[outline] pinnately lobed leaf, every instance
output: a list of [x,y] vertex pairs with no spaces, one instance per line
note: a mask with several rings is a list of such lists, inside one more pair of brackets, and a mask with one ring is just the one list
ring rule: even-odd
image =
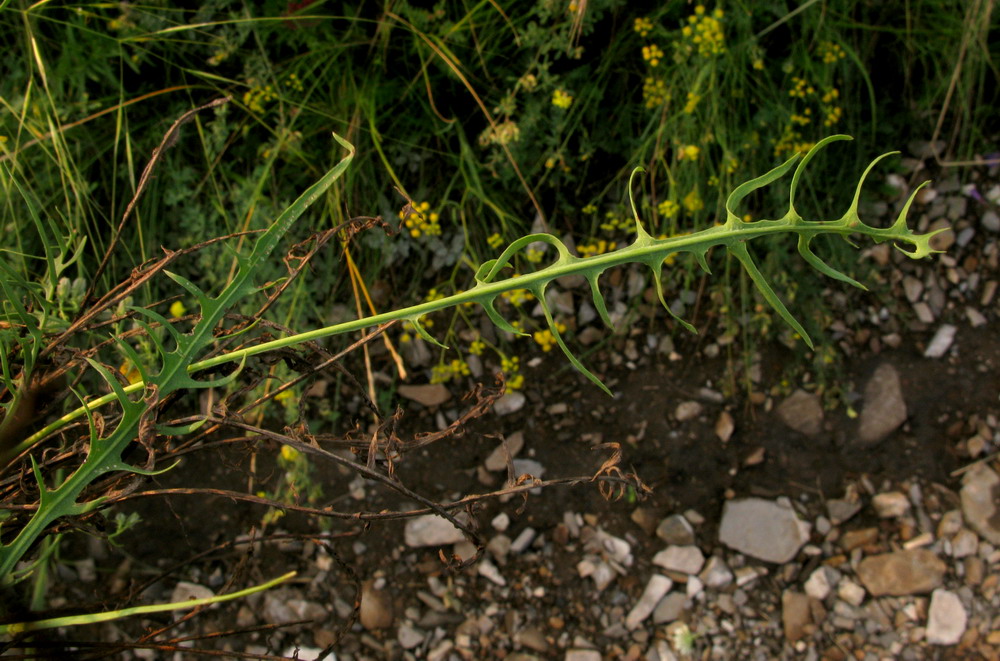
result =
[[[345,170],[354,154],[354,147],[335,135],[336,140],[351,153],[300,197],[257,241],[250,256],[242,260],[236,279],[216,298],[210,298],[191,283],[171,274],[177,283],[195,295],[202,309],[202,319],[190,334],[170,333],[177,346],[172,352],[157,346],[163,361],[159,373],[149,376],[150,385],[141,382],[122,388],[108,379],[116,391],[76,410],[24,441],[27,446],[68,422],[117,399],[126,413],[113,435],[92,444],[104,454],[96,455],[93,447],[85,463],[58,488],[48,491],[37,474],[42,496],[42,505],[14,541],[0,546],[0,581],[5,578],[44,528],[59,516],[97,505],[76,503],[76,497],[93,478],[109,470],[136,470],[120,463],[120,450],[136,436],[142,401],[129,401],[129,395],[153,387],[159,397],[177,389],[207,387],[190,375],[227,362],[244,363],[251,356],[308,341],[374,327],[391,321],[410,320],[425,339],[438,343],[418,322],[423,315],[469,302],[478,303],[497,327],[508,332],[519,332],[495,309],[495,299],[505,292],[522,289],[532,292],[542,307],[545,319],[561,350],[578,370],[609,395],[607,387],[576,358],[561,336],[544,295],[546,287],[557,278],[582,274],[590,285],[595,307],[605,324],[612,326],[599,285],[600,276],[609,268],[630,263],[644,263],[653,273],[658,298],[668,312],[660,280],[665,259],[674,253],[690,253],[708,273],[707,253],[714,247],[723,247],[739,260],[765,299],[811,348],[813,342],[799,322],[790,313],[756,265],[748,248],[749,241],[768,235],[789,233],[797,235],[799,252],[807,263],[827,276],[863,289],[861,284],[823,262],[811,249],[811,241],[818,235],[864,235],[878,243],[891,240],[908,258],[921,259],[935,252],[929,242],[936,232],[918,235],[907,226],[906,217],[917,187],[890,228],[878,228],[865,224],[857,214],[861,187],[875,164],[889,154],[876,158],[862,174],[850,207],[838,219],[809,221],[802,218],[795,209],[795,196],[804,168],[818,151],[832,142],[851,139],[843,135],[830,136],[817,143],[803,158],[798,154],[770,171],[735,188],[727,200],[725,223],[687,235],[656,239],[644,229],[635,208],[630,180],[629,193],[636,225],[636,239],[631,245],[586,259],[573,255],[563,242],[551,234],[533,234],[516,239],[496,259],[488,260],[476,270],[474,287],[445,298],[286,337],[195,362],[196,355],[215,341],[211,333],[227,310],[252,289],[251,276],[295,219]],[[747,195],[785,176],[794,167],[787,211],[781,218],[744,221],[734,211]],[[555,248],[556,258],[550,265],[531,273],[499,279],[516,253],[534,242],[544,242]],[[695,330],[688,322],[677,320],[689,330]],[[145,317],[163,324],[152,314]],[[632,177],[643,171],[637,167]]]

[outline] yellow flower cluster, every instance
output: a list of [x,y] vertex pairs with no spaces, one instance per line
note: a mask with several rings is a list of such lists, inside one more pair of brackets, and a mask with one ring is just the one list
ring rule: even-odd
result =
[[681,147],[678,151],[678,157],[680,161],[686,159],[691,160],[696,160],[700,153],[700,148],[694,145],[687,145]]
[[790,120],[793,124],[804,126],[810,123],[812,118],[811,117],[812,113],[811,108],[806,108],[802,115],[794,113],[791,115]]
[[516,122],[508,119],[494,126],[487,127],[480,135],[478,139],[480,145],[485,147],[491,144],[507,145],[518,142],[521,134],[520,129]]
[[724,164],[724,169],[727,174],[733,174],[737,169],[739,165],[739,160],[732,156],[730,156],[725,159]]
[[789,92],[789,97],[805,99],[808,96],[815,94],[815,88],[804,79],[796,76],[792,77],[793,88]]
[[692,114],[700,101],[702,97],[694,92],[687,92],[687,100],[683,112],[686,114]]
[[663,51],[655,44],[650,44],[650,45],[642,47],[642,58],[652,67],[657,67],[664,55]]
[[600,224],[600,229],[605,232],[611,233],[617,230],[621,230],[630,233],[635,231],[635,226],[632,219],[625,217],[619,217],[610,211],[605,214],[606,221]]
[[580,211],[585,214],[592,214],[597,212],[597,206],[591,203],[584,206]]
[[553,92],[552,104],[560,108],[567,109],[570,107],[574,99],[570,94],[561,89],[558,89]]
[[440,292],[435,288],[431,288],[428,292],[425,297],[425,302],[431,302],[442,299],[446,296],[441,292]]
[[718,8],[709,14],[704,6],[699,4],[694,8],[694,13],[687,18],[689,25],[682,27],[682,33],[686,40],[691,42],[686,44],[686,49],[690,52],[696,49],[699,55],[707,57],[721,54],[725,52],[725,38],[722,28],[721,20],[724,16],[723,10]]
[[484,341],[480,339],[476,339],[470,344],[469,349],[469,353],[473,355],[481,356],[486,347],[486,345]]
[[[547,328],[543,330],[534,332],[532,336],[535,342],[540,345],[543,351],[548,352],[558,343],[551,329]],[[559,322],[555,322],[555,327],[559,334],[565,333],[567,329],[563,323]]]
[[643,88],[643,96],[645,107],[649,109],[657,108],[662,106],[668,102],[670,98],[665,81],[661,79],[655,79],[651,77],[647,77],[644,81]]
[[526,251],[525,256],[528,262],[536,264],[542,261],[544,254],[542,251],[534,248],[530,248]]
[[640,35],[638,36],[645,38],[653,28],[653,24],[650,19],[643,17],[637,17],[634,22],[634,31]]
[[845,51],[839,44],[828,41],[821,41],[818,46],[818,52],[824,64],[832,64],[846,57]]
[[669,218],[674,217],[678,212],[680,208],[676,202],[672,200],[665,200],[659,204],[657,208],[660,215]]
[[271,85],[266,85],[261,87],[255,86],[245,92],[242,99],[245,106],[255,113],[260,114],[264,113],[265,109],[265,104],[278,98]]
[[704,204],[697,190],[693,190],[684,197],[682,203],[686,210],[691,213],[699,211],[704,208]]
[[826,115],[823,122],[825,127],[830,127],[839,122],[842,117],[843,111],[840,106],[831,106],[825,109]]
[[611,241],[611,242],[601,239],[591,244],[577,245],[577,252],[584,258],[602,254],[613,251],[617,248],[617,242]]
[[786,127],[778,141],[775,142],[774,153],[775,157],[781,157],[797,153],[804,154],[810,150],[814,144],[813,142],[804,141],[801,134],[794,129],[794,125],[790,123]]
[[467,376],[471,373],[467,362],[461,359],[453,359],[450,363],[444,364],[440,364],[432,368],[431,384],[436,384],[447,383],[453,379],[457,380],[463,376]]
[[[501,297],[508,301],[515,306],[519,306],[528,301],[534,300],[534,295],[526,289],[514,289],[502,293]],[[515,278],[521,274],[515,274]]]
[[294,72],[288,75],[285,82],[286,85],[296,91],[301,92],[305,89],[301,81]]
[[503,239],[499,233],[493,233],[487,238],[487,242],[490,247],[495,249],[500,247],[503,243]]
[[439,222],[439,214],[435,212],[427,213],[431,206],[425,201],[412,206],[413,212],[405,216],[404,224],[412,238],[417,238],[422,235],[433,236],[441,235],[441,228]]
[[502,358],[501,369],[506,375],[507,379],[506,384],[509,391],[517,390],[523,387],[524,381],[524,376],[519,371],[520,369],[519,358],[516,356]]

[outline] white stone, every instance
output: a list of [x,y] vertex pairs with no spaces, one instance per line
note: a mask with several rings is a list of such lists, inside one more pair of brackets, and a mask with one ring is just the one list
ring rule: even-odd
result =
[[696,418],[702,413],[703,405],[696,401],[687,401],[681,403],[676,407],[675,414],[676,419],[680,422],[684,422]]
[[429,514],[410,519],[406,524],[404,530],[404,539],[407,546],[412,547],[439,546],[457,543],[465,539],[463,533],[449,521],[435,514]]
[[171,602],[181,602],[199,599],[207,599],[213,597],[214,593],[210,588],[191,582],[182,581],[177,584],[172,592],[171,597]]
[[901,516],[910,510],[910,503],[905,494],[898,492],[887,492],[875,495],[872,500],[872,505],[875,510],[877,515],[881,518],[896,518]]
[[526,397],[523,393],[516,391],[505,393],[494,405],[492,410],[498,415],[502,416],[517,412],[522,408],[526,402]]
[[689,574],[697,574],[704,565],[704,557],[700,549],[696,546],[669,546],[655,555],[652,561],[655,564],[668,570]]
[[424,641],[425,637],[425,633],[404,622],[397,631],[397,640],[403,648],[408,650],[416,647]]
[[976,555],[978,551],[979,541],[978,536],[970,530],[963,528],[951,539],[952,551],[952,556],[956,558],[962,558]]
[[647,619],[659,602],[672,586],[674,582],[669,578],[659,574],[654,574],[649,580],[640,598],[625,618],[625,625],[628,630],[633,630],[638,627],[640,623]]
[[804,588],[807,595],[820,601],[825,600],[832,590],[838,583],[840,579],[839,572],[829,567],[822,566],[813,571],[805,583]]
[[776,502],[758,498],[746,499],[729,501],[724,504],[722,518],[719,529],[719,541],[737,551],[768,562],[783,563],[790,561],[808,540],[811,525],[799,519],[788,502]]
[[977,464],[964,475],[961,496],[961,501],[964,517],[968,524],[987,540],[996,545],[1000,544],[1000,506],[994,494],[1000,493],[1000,476],[985,464]]
[[947,352],[954,340],[957,329],[954,325],[946,324],[942,324],[935,333],[931,341],[925,350],[924,356],[930,358],[941,358]]
[[940,588],[933,591],[929,610],[926,637],[928,643],[942,645],[953,645],[959,642],[967,626],[967,614],[958,596],[947,590]]
[[477,565],[477,574],[486,578],[497,585],[502,586],[506,586],[506,581],[492,561],[487,558],[482,558]]
[[571,649],[566,651],[564,661],[602,661],[601,653],[595,650],[583,649]]
[[838,594],[839,598],[855,607],[860,606],[864,600],[866,592],[864,588],[850,580],[843,580],[838,586]]
[[491,522],[492,527],[499,532],[503,532],[506,531],[510,523],[510,517],[506,512],[502,512],[493,518]]
[[702,572],[699,574],[699,578],[704,582],[707,587],[715,589],[723,588],[733,582],[734,578],[733,573],[723,560],[716,556],[712,556],[708,560]]

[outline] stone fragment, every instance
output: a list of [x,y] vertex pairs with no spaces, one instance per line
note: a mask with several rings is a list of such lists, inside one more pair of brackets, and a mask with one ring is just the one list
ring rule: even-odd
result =
[[521,532],[514,540],[511,545],[510,549],[514,554],[519,554],[525,551],[534,540],[537,534],[536,530],[531,527],[526,527]]
[[506,470],[506,458],[508,450],[512,458],[516,458],[524,445],[524,436],[522,432],[515,432],[506,437],[505,441],[508,449],[505,451],[503,442],[499,443],[484,462],[484,466],[487,470],[495,472]]
[[717,420],[715,426],[715,433],[722,443],[727,443],[731,438],[735,430],[735,423],[732,415],[727,411],[722,411]]
[[416,402],[426,407],[437,406],[446,402],[451,398],[451,392],[442,384],[435,384],[415,385],[403,384],[398,387],[397,391],[401,396]]
[[674,514],[663,519],[656,528],[656,536],[665,542],[670,545],[690,545],[694,543],[695,537],[693,528],[686,518],[682,515],[678,514]]
[[397,640],[400,644],[402,648],[408,650],[413,649],[418,646],[424,641],[426,634],[423,632],[407,623],[403,623],[397,631]]
[[941,585],[946,568],[945,564],[932,552],[926,549],[913,549],[893,552],[864,558],[858,565],[857,574],[865,587],[872,596],[877,597],[888,595],[900,596],[930,592]]
[[688,602],[686,595],[680,592],[673,592],[666,595],[659,603],[653,611],[653,620],[655,624],[662,624],[672,622],[680,618],[685,606]]
[[910,275],[904,277],[903,282],[904,292],[906,297],[911,303],[915,303],[919,300],[923,290],[923,283],[918,279]]
[[476,564],[477,573],[497,585],[502,586],[506,586],[506,581],[492,561],[484,557]]
[[673,571],[691,575],[697,574],[704,564],[704,557],[700,549],[696,545],[680,546],[672,545],[656,554],[652,559],[652,563],[670,571]]
[[703,405],[701,403],[692,400],[683,402],[678,405],[675,410],[675,417],[680,422],[685,422],[693,419],[699,416],[703,409]]
[[673,585],[673,581],[668,577],[655,573],[649,580],[641,596],[625,619],[625,626],[630,631],[635,629],[652,614],[656,606]]
[[962,558],[972,556],[978,552],[979,540],[976,534],[970,530],[966,529],[962,529],[952,538],[951,543],[952,548],[951,555],[956,558]]
[[631,520],[639,526],[647,535],[654,535],[658,525],[656,513],[651,509],[644,507],[636,507],[632,512],[630,516]]
[[528,627],[517,633],[514,639],[524,646],[537,652],[547,652],[550,646],[543,633],[538,629],[534,627]]
[[1000,476],[984,463],[976,465],[964,474],[961,495],[962,512],[968,524],[993,545],[1000,545]]
[[953,645],[959,642],[967,627],[967,614],[958,596],[950,591],[938,588],[932,594],[927,623],[926,638],[928,643],[940,645]]
[[510,516],[505,512],[501,512],[494,517],[491,521],[491,526],[499,532],[503,532],[507,530],[510,524]]
[[856,583],[850,580],[844,580],[839,583],[837,590],[838,597],[844,601],[856,607],[860,606],[864,599],[865,595],[865,590]]
[[171,602],[180,602],[198,599],[207,599],[213,597],[214,593],[210,588],[195,583],[184,581],[180,581],[176,585],[171,594]]
[[942,324],[935,333],[924,352],[924,357],[937,359],[945,355],[952,344],[957,330],[956,326],[949,324]]
[[855,497],[852,498],[834,499],[827,501],[827,511],[831,522],[835,525],[841,524],[849,520],[861,509],[862,505],[859,498]]
[[784,424],[794,430],[808,436],[814,436],[822,430],[823,411],[819,396],[815,394],[798,389],[786,398],[777,409],[777,414]]
[[876,512],[878,518],[897,518],[907,513],[910,508],[910,503],[905,494],[898,492],[886,492],[875,495],[872,500],[872,505]]
[[527,400],[525,395],[518,391],[511,391],[503,395],[493,406],[493,411],[498,415],[502,416],[511,414],[520,410],[525,404]]
[[812,621],[808,595],[790,590],[785,590],[782,594],[782,621],[785,638],[790,642],[795,642],[804,637],[806,633],[805,629]]
[[782,563],[790,561],[808,540],[811,527],[809,523],[800,520],[787,501],[771,501],[758,498],[749,498],[725,502],[719,530],[719,540],[730,548],[767,562]]
[[863,445],[872,445],[882,440],[902,424],[908,415],[898,374],[893,366],[884,362],[877,368],[864,389],[864,404],[859,418],[858,437]]
[[931,237],[929,242],[932,249],[936,251],[947,251],[955,242],[955,234],[948,219],[940,218],[932,223],[928,228],[928,233],[941,232]]
[[427,514],[408,520],[404,529],[404,539],[407,546],[412,547],[438,546],[457,543],[465,539],[463,533],[449,521],[435,514]]
[[375,581],[364,581],[362,588],[360,610],[360,621],[363,627],[368,630],[384,629],[392,626],[394,618],[392,599],[386,590],[375,589]]
[[819,601],[823,601],[839,583],[840,575],[836,570],[830,567],[822,566],[812,572],[804,585],[805,590],[807,595]]
[[995,233],[1000,231],[1000,215],[998,215],[996,211],[989,209],[985,211],[981,217],[981,225],[987,230]]
[[715,589],[723,588],[733,582],[734,576],[731,570],[722,559],[717,556],[712,556],[708,560],[699,577],[707,587]]
[[600,652],[596,650],[584,649],[568,649],[565,654],[564,661],[602,661],[602,657]]
[[840,546],[846,551],[852,551],[853,549],[873,544],[878,540],[879,529],[874,527],[846,531],[841,537],[839,541]]

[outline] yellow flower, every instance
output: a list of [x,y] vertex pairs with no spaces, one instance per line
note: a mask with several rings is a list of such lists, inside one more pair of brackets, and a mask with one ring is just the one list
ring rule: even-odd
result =
[[679,210],[679,206],[674,200],[665,200],[658,205],[659,214],[665,217],[670,218],[676,215]]
[[642,55],[644,60],[648,62],[651,67],[657,67],[661,60],[664,54],[660,48],[654,44],[642,47]]
[[179,318],[185,315],[187,311],[182,301],[178,300],[170,304],[169,311],[170,315],[174,318]]
[[697,191],[698,190],[693,190],[684,197],[683,202],[684,207],[690,212],[696,212],[704,208],[704,204]]
[[558,89],[553,92],[552,104],[563,109],[568,109],[573,102],[574,98],[569,94],[561,89]]
[[694,145],[688,145],[680,148],[679,153],[679,159],[682,160],[687,159],[692,160],[697,159],[700,152],[700,148]]
[[476,339],[470,344],[469,349],[470,354],[476,355],[478,356],[482,354],[486,347],[485,342],[480,339]]
[[126,360],[119,366],[119,372],[127,379],[130,384],[134,384],[140,382],[142,379],[141,374],[137,367],[130,360]]
[[495,249],[503,244],[503,239],[499,233],[494,233],[487,238],[487,242],[489,246]]
[[288,445],[282,445],[280,452],[282,459],[288,462],[294,462],[300,455],[299,451],[292,447]]
[[646,37],[653,28],[653,23],[649,18],[639,17],[634,20],[634,31],[640,35],[640,37]]
[[701,101],[701,96],[690,91],[687,95],[687,101],[684,108],[683,112],[686,114],[692,114],[697,105]]

